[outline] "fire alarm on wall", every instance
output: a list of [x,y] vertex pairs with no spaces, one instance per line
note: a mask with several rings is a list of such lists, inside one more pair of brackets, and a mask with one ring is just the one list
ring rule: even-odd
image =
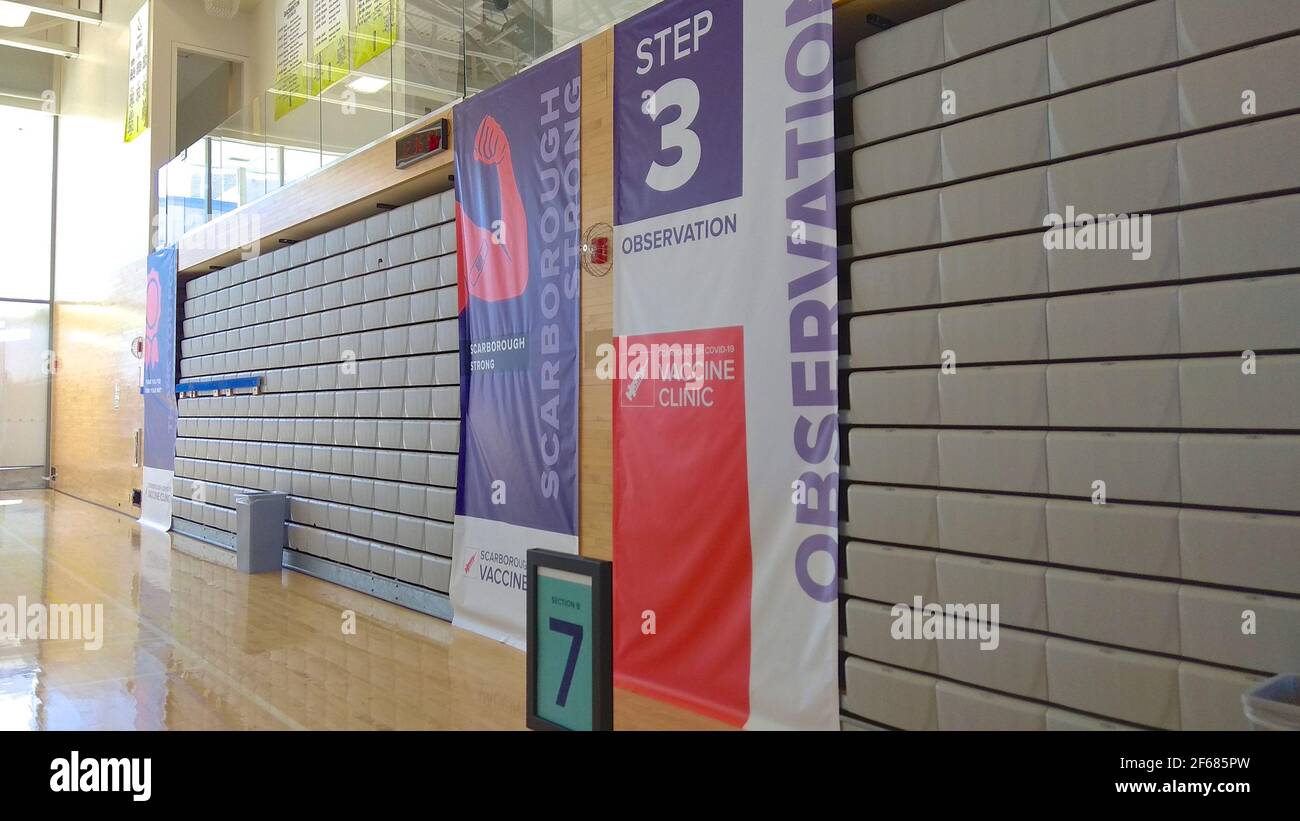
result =
[[131,342],[131,353],[136,359],[140,359],[143,357],[144,347],[144,336],[135,336]]

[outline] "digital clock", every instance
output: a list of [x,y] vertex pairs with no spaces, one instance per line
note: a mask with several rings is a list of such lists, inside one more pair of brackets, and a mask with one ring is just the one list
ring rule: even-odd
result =
[[396,167],[401,170],[427,157],[441,153],[448,148],[449,140],[448,122],[445,118],[437,121],[432,125],[396,138]]

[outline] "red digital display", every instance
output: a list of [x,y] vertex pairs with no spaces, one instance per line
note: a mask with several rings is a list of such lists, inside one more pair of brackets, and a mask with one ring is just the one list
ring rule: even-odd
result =
[[448,124],[446,119],[440,119],[433,125],[398,138],[396,142],[396,168],[404,168],[422,159],[445,151],[447,147]]

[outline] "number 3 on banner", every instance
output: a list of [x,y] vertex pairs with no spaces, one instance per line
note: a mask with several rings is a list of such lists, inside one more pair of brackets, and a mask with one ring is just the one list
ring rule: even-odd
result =
[[554,632],[569,636],[571,641],[562,677],[556,699],[557,706],[562,707],[566,705],[583,639],[583,626],[552,617],[549,620],[549,629]]
[[663,85],[654,95],[654,107],[650,109],[651,120],[657,122],[660,113],[668,108],[677,107],[680,113],[675,120],[661,125],[661,149],[665,151],[675,148],[680,149],[682,155],[670,166],[660,165],[657,161],[653,163],[646,179],[647,184],[656,191],[665,192],[677,190],[689,182],[699,167],[701,156],[701,144],[698,135],[691,130],[700,108],[700,93],[697,84],[689,78],[677,78]]

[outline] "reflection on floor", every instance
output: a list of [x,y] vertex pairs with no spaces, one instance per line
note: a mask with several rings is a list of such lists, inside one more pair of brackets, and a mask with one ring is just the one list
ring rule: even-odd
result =
[[[52,491],[26,491],[0,495],[0,607],[17,608],[21,599],[48,605],[103,604],[102,647],[88,650],[83,641],[13,639],[13,630],[0,631],[0,729],[514,729],[523,728],[524,654],[432,618],[290,571],[248,577],[235,571],[231,553],[183,537],[154,533],[126,517]],[[713,721],[628,692],[616,691],[616,726],[622,729],[715,728]],[[355,612],[356,635],[344,634],[344,611]]]

